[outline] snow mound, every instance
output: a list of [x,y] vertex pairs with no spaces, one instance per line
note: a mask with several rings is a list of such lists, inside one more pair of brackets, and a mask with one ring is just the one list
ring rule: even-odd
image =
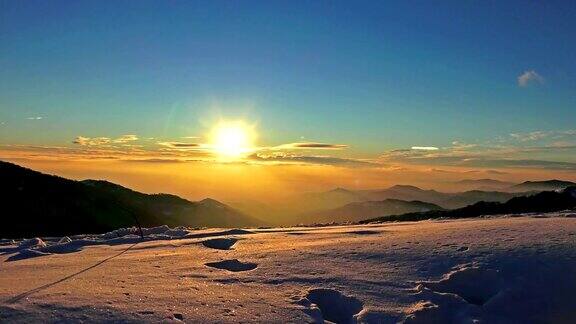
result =
[[309,290],[307,296],[297,303],[306,307],[307,314],[311,316],[314,322],[321,323],[327,321],[335,323],[355,323],[357,315],[363,310],[363,303],[357,299],[343,294],[336,290],[323,288],[319,288]]
[[65,236],[61,238],[58,242],[58,244],[62,244],[71,242],[72,240],[67,236]]
[[406,310],[405,323],[546,323],[555,318],[555,323],[570,323],[569,319],[576,318],[576,300],[573,295],[576,290],[576,272],[568,270],[569,266],[562,260],[557,260],[556,264],[535,260],[522,264],[517,260],[500,260],[502,269],[496,270],[482,266],[466,265],[448,273],[440,281],[422,282],[416,287],[416,297],[419,301]]
[[437,292],[444,293],[451,293],[460,297],[471,304],[479,305],[483,305],[502,290],[505,286],[505,282],[499,271],[490,269],[482,269],[478,267],[465,267],[451,272],[438,282],[423,282],[423,286]]
[[170,229],[167,225],[163,225],[161,226],[149,228],[143,228],[142,231],[143,235],[146,236],[162,234],[170,230]]
[[177,228],[169,229],[165,232],[162,234],[175,238],[180,238],[185,236],[189,234],[191,232],[185,227],[175,227]]
[[18,246],[22,249],[41,248],[46,247],[46,243],[41,239],[36,237],[36,238],[27,239],[20,242]]
[[[24,240],[19,243],[17,248],[9,249],[10,253],[17,253],[6,260],[12,261],[53,254],[60,254],[78,252],[82,250],[85,246],[131,244],[146,241],[180,239],[187,238],[191,233],[187,228],[181,227],[171,228],[165,225],[151,228],[142,228],[142,232],[136,227],[122,228],[102,234],[96,235],[80,235],[72,236],[73,239],[67,236],[60,238],[43,240],[39,238],[33,238]],[[139,234],[143,233],[143,237]]]
[[225,250],[229,250],[238,240],[239,239],[231,238],[215,238],[213,239],[209,239],[202,242],[201,243],[206,247],[214,249]]
[[257,268],[257,264],[248,262],[242,262],[237,259],[232,259],[230,260],[224,260],[224,261],[205,263],[206,266],[215,268],[222,269],[234,272],[247,271],[252,270]]
[[18,252],[20,253],[11,256],[6,260],[9,261],[14,261],[35,257],[48,255],[51,253],[47,253],[43,252],[33,249],[24,249],[20,251]]
[[238,235],[253,234],[254,232],[242,229],[232,229],[225,232],[226,235]]

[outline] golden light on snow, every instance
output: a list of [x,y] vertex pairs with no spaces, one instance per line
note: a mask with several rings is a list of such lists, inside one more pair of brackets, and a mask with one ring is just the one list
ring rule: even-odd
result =
[[235,121],[231,122],[221,122],[216,125],[212,131],[210,136],[211,142],[211,146],[217,154],[224,158],[240,158],[245,154],[252,151],[254,147],[254,143],[256,136],[255,127],[248,124],[242,121]]

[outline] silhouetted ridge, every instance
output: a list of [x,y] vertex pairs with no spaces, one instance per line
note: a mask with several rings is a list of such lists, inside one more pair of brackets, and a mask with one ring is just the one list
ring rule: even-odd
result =
[[303,223],[309,223],[320,222],[324,223],[339,222],[356,222],[366,218],[387,215],[393,215],[403,213],[436,210],[444,210],[440,206],[430,203],[415,200],[413,201],[407,201],[396,199],[387,199],[380,201],[369,201],[355,202],[333,209],[315,212],[305,216]]
[[559,180],[553,179],[554,180],[538,181],[526,181],[520,184],[515,185],[509,188],[514,191],[540,191],[561,190],[571,186],[576,186],[576,183],[568,181]]
[[45,174],[5,162],[0,161],[0,195],[2,199],[2,225],[0,229],[0,237],[13,237],[59,235],[66,235],[78,233],[95,233],[109,231],[120,227],[133,226],[135,216],[143,226],[157,226],[161,225],[182,226],[232,227],[257,225],[253,219],[238,211],[213,199],[208,199],[198,202],[192,202],[174,195],[166,194],[144,194],[107,181],[99,180],[76,181]]
[[463,218],[476,217],[486,215],[511,214],[534,213],[541,213],[575,209],[576,207],[576,186],[569,187],[561,191],[547,191],[528,196],[520,197],[515,197],[504,203],[482,201],[469,206],[452,210],[408,213],[399,215],[386,216],[364,220],[359,223],[366,223],[378,221],[412,221],[439,218]]

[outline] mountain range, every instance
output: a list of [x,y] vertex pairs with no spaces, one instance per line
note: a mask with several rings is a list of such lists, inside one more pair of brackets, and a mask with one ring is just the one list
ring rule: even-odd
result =
[[38,172],[10,163],[0,161],[0,197],[2,197],[2,227],[0,227],[0,237],[18,237],[43,235],[47,236],[66,235],[78,233],[96,233],[108,231],[121,227],[133,226],[138,223],[147,227],[160,225],[202,227],[224,227],[251,226],[259,224],[255,219],[218,201],[209,198],[195,203],[171,194],[147,194],[138,192],[107,181],[95,180],[76,181]]
[[446,209],[460,208],[481,201],[494,201],[503,202],[517,196],[525,195],[527,192],[511,192],[489,191],[473,190],[454,193],[441,192],[432,189],[428,190],[409,185],[396,185],[385,189],[365,190],[351,190],[340,188],[321,193],[316,193],[305,196],[305,199],[309,199],[307,204],[314,205],[326,208],[337,208],[353,202],[370,201],[382,201],[388,199],[392,199],[408,201],[420,201],[435,204]]
[[466,179],[455,182],[454,183],[457,187],[464,188],[468,190],[497,191],[504,190],[512,186],[516,184],[515,183],[498,180],[492,179],[486,178],[488,179]]
[[507,189],[510,191],[518,192],[535,191],[545,191],[562,190],[568,187],[572,186],[576,186],[576,183],[568,181],[556,180],[548,180],[544,181],[526,181],[520,184],[514,185]]
[[357,222],[367,218],[389,215],[409,213],[412,212],[421,212],[435,210],[444,210],[443,208],[435,204],[419,201],[409,201],[394,199],[386,199],[381,201],[371,201],[353,202],[337,208],[320,211],[306,215],[307,219],[319,223],[326,223],[335,222],[339,223],[350,222]]
[[306,223],[351,222],[373,217],[395,215],[409,213],[458,209],[480,202],[488,202],[503,203],[513,198],[535,194],[542,191],[559,190],[576,184],[568,181],[555,180],[539,181],[529,181],[519,184],[490,179],[467,179],[458,183],[469,186],[499,186],[502,191],[471,190],[452,193],[421,189],[415,186],[407,185],[397,185],[383,189],[361,190],[351,190],[343,188],[338,188],[328,191],[303,195],[301,205],[312,208],[295,219],[291,222]]
[[[504,187],[502,191],[492,191],[474,190],[452,193],[423,189],[408,185],[396,185],[385,189],[357,190],[338,188],[328,191],[302,194],[295,200],[283,205],[265,202],[236,202],[231,206],[210,198],[194,202],[169,194],[145,194],[104,180],[90,180],[76,181],[38,172],[10,163],[0,161],[0,196],[3,200],[2,207],[3,225],[0,229],[0,237],[46,236],[67,235],[78,233],[97,233],[139,224],[147,227],[161,225],[199,227],[245,227],[250,226],[356,222],[366,219],[381,217],[395,217],[404,213],[417,218],[445,214],[450,216],[452,212],[476,215],[478,211],[493,212],[483,207],[513,200],[517,197],[533,195],[545,190],[559,190],[575,184],[571,182],[558,180],[538,181],[529,181]],[[504,182],[487,179],[474,180],[464,180],[464,184],[493,185],[509,185]]]
[[572,210],[576,208],[576,187],[568,187],[564,189],[556,191],[545,191],[531,195],[513,198],[508,201],[503,203],[497,202],[487,202],[483,201],[461,208],[450,210],[437,210],[433,211],[409,213],[398,215],[384,216],[366,220],[359,223],[394,221],[413,221],[440,218],[464,218],[477,217],[485,215],[513,214],[532,213],[540,213],[567,210]]

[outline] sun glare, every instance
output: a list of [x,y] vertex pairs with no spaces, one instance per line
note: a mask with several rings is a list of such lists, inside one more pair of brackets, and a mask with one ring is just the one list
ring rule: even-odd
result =
[[253,127],[247,125],[243,122],[221,122],[213,129],[211,137],[212,139],[212,147],[216,153],[225,158],[238,158],[252,150],[255,133]]

